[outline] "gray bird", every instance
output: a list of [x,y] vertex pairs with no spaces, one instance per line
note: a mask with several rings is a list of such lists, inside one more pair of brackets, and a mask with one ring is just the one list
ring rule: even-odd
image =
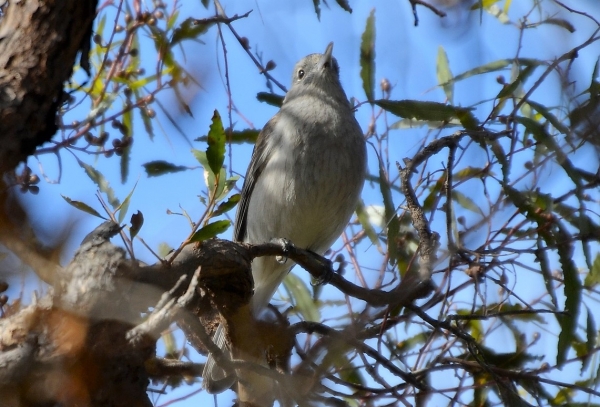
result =
[[[245,179],[235,221],[234,240],[257,244],[271,241],[275,238],[287,238],[295,245],[322,255],[342,233],[355,209],[363,186],[366,173],[366,145],[362,131],[354,116],[353,109],[339,81],[339,67],[336,59],[332,57],[333,43],[329,43],[324,54],[311,54],[299,61],[294,68],[291,89],[287,92],[280,110],[265,126],[259,134]],[[281,263],[272,257],[255,258],[252,267],[255,289],[251,304],[256,317],[263,310],[294,263],[290,261]],[[233,384],[235,377],[229,376],[209,357],[203,375],[203,385],[211,393],[223,392]],[[213,340],[222,349],[226,348],[224,331],[220,326]]]

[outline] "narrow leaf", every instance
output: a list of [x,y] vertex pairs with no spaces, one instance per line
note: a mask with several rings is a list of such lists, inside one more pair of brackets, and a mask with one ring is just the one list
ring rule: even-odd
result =
[[[582,285],[579,275],[579,271],[573,259],[573,238],[558,220],[554,224],[556,239],[556,246],[560,264],[562,268],[564,279],[565,311],[569,314],[566,316],[561,316],[558,320],[562,328],[558,338],[557,357],[557,365],[562,366],[567,360],[567,354],[576,336],[580,308],[582,301]],[[539,222],[540,228],[546,226],[545,223]]]
[[373,9],[367,19],[365,30],[362,35],[362,39],[360,49],[360,53],[361,77],[365,93],[368,100],[371,101],[374,99],[375,67],[375,10]]
[[120,158],[120,167],[121,183],[124,184],[126,183],[128,178],[129,172],[129,168],[131,152],[131,144],[124,148]]
[[223,165],[225,154],[225,144],[226,138],[221,118],[217,110],[215,110],[212,119],[212,123],[209,130],[207,144],[208,142],[208,146],[206,153],[207,158],[210,168],[215,175],[220,173],[220,171]]
[[443,47],[440,45],[438,48],[437,62],[436,66],[438,83],[442,86],[447,98],[450,103],[452,103],[453,99],[454,86],[452,80],[452,74],[450,70],[448,57]]
[[392,265],[398,261],[398,236],[400,228],[400,224],[396,213],[396,209],[394,204],[392,195],[383,162],[379,161],[379,184],[385,210],[385,228],[387,236],[387,248],[389,256],[389,260]]
[[451,81],[453,83],[475,76],[499,71],[506,68],[514,63],[518,63],[520,66],[541,65],[544,63],[538,60],[525,58],[520,58],[516,60],[512,59],[504,59],[495,61],[485,64],[464,72],[460,74],[453,77]]
[[480,215],[483,215],[482,211],[477,205],[473,199],[468,196],[457,190],[452,190],[452,199],[465,209],[466,209]]
[[292,273],[289,273],[284,280],[284,285],[295,302],[294,310],[300,313],[304,319],[308,321],[317,322],[321,320],[319,310],[311,296],[310,291],[304,282],[299,277]]
[[528,100],[527,103],[535,110],[539,113],[547,120],[552,124],[552,126],[563,134],[568,134],[570,129],[566,126],[543,105],[539,104],[539,103]]
[[501,0],[478,0],[478,1],[474,3],[471,7],[471,10],[475,10],[481,8],[487,9],[488,8],[492,5]]
[[213,211],[212,217],[215,217],[225,213],[235,207],[240,200],[241,196],[240,194],[234,194],[226,201],[220,204],[214,212]]
[[319,21],[320,21],[320,14],[321,10],[320,9],[320,0],[313,0],[313,4],[315,12]]
[[200,229],[190,238],[189,242],[198,242],[206,240],[214,237],[226,231],[229,227],[231,223],[229,220],[219,220],[205,226]]
[[550,267],[546,248],[543,247],[542,239],[538,237],[537,246],[535,253],[536,259],[540,266],[546,289],[550,297],[552,303],[555,309],[558,309],[558,302],[556,293],[554,287],[554,281]]
[[352,10],[347,0],[336,0],[337,4],[344,10],[350,13],[352,13]]
[[[234,131],[232,132],[226,131],[227,139],[228,142],[234,144],[246,144],[244,143],[254,144],[256,141],[260,132],[259,130],[255,129],[244,129],[246,130]],[[206,142],[209,136],[203,135],[193,140],[195,141]]]
[[90,178],[98,187],[100,191],[106,194],[109,203],[115,210],[120,204],[120,202],[116,196],[113,189],[110,186],[108,182],[103,175],[103,174],[91,166],[78,159],[79,165],[84,169],[86,173]]
[[74,207],[84,212],[100,218],[105,220],[107,219],[98,213],[98,212],[88,205],[80,201],[76,201],[69,198],[61,194],[62,198],[69,204]]
[[214,23],[214,22],[207,23],[193,18],[188,18],[180,24],[180,26],[173,31],[173,35],[170,41],[171,46],[181,42],[187,39],[195,39],[206,32]]
[[167,173],[173,173],[187,170],[190,168],[183,166],[177,165],[161,160],[156,160],[158,161],[153,161],[143,164],[148,177],[153,177],[163,175]]
[[379,247],[379,240],[376,232],[371,224],[369,220],[369,216],[365,210],[364,202],[360,199],[356,209],[357,216],[360,224],[366,234],[373,245]]
[[564,19],[556,18],[549,18],[541,22],[544,24],[548,24],[555,25],[557,26],[565,29],[571,33],[574,33],[576,30],[574,26],[568,21]]
[[591,356],[594,354],[594,350],[596,346],[597,338],[597,331],[595,322],[593,314],[590,311],[586,306],[587,315],[586,332],[587,339],[586,346],[587,355],[583,359],[581,373],[583,374],[584,370],[588,367],[591,360]]
[[459,107],[435,102],[407,100],[392,101],[380,99],[373,102],[390,113],[400,117],[412,119],[432,121],[448,121],[452,119],[461,119],[459,115],[467,115],[471,116],[472,120],[476,122],[470,111],[473,109]]
[[593,263],[591,268],[586,276],[584,281],[584,285],[588,288],[592,288],[600,283],[600,253],[598,253]]
[[137,181],[134,186],[123,201],[115,211],[119,211],[118,220],[118,221],[120,225],[123,221],[126,214],[127,213],[130,202],[131,197],[137,186]]
[[520,71],[516,79],[510,84],[505,86],[499,93],[497,97],[499,99],[506,98],[504,97],[512,96],[516,89],[520,87],[525,81],[533,72],[537,66],[527,66],[522,70]]

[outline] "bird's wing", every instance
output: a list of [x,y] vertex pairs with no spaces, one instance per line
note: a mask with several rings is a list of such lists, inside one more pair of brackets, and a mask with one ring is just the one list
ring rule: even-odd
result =
[[274,129],[278,115],[275,115],[264,127],[259,134],[254,148],[250,164],[247,171],[241,193],[241,199],[238,206],[234,228],[234,234],[233,236],[235,241],[244,241],[247,234],[247,217],[250,200],[255,185],[260,175],[267,164],[270,154],[268,146],[268,140],[272,138],[271,134]]

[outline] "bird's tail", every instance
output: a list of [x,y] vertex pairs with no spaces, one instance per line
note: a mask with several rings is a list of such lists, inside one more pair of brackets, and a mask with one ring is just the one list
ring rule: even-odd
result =
[[[253,297],[251,301],[252,311],[255,317],[258,317],[265,308],[287,273],[294,263],[290,261],[281,263],[270,257],[262,257],[254,259],[252,267],[255,284],[255,288]],[[236,377],[234,372],[228,373],[218,366],[212,354],[210,354],[205,365],[203,373],[203,387],[210,393],[219,393],[228,389],[235,383]],[[223,325],[219,325],[213,337],[213,341],[223,352],[226,357],[231,358],[231,353],[226,344],[226,334]]]
[[[222,392],[230,388],[235,383],[235,375],[232,373],[228,373],[217,365],[215,360],[212,354],[209,355],[202,374],[203,380],[203,386],[208,392],[213,394]],[[226,338],[225,331],[222,325],[219,325],[213,337],[213,342],[220,348],[224,355],[230,358],[230,353],[226,345]]]

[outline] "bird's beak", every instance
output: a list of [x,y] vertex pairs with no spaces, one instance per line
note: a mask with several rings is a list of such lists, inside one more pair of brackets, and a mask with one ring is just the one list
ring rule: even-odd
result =
[[331,66],[333,47],[333,42],[330,42],[327,47],[319,62],[318,67],[320,68],[327,67]]

